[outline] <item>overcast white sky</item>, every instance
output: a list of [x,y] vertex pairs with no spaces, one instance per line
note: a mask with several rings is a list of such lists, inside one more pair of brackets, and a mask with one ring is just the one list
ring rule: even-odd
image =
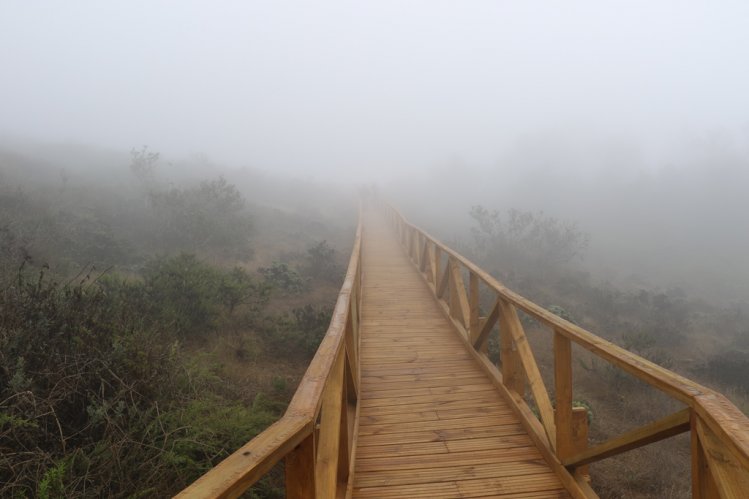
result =
[[326,1],[45,1],[0,0],[0,132],[2,136],[78,142],[123,149],[144,145],[174,157],[202,151],[217,162],[293,172],[316,178],[337,175],[356,180],[379,178],[454,158],[485,166],[497,161],[508,144],[527,134],[557,131],[584,137],[623,137],[655,155],[687,136],[715,131],[749,138],[749,2],[743,1],[395,1],[348,2]]

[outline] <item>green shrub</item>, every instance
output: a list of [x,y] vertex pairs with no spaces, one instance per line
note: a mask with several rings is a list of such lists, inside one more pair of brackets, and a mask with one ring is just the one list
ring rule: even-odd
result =
[[44,474],[39,484],[38,493],[38,497],[41,499],[45,499],[63,497],[65,488],[64,479],[66,472],[66,466],[67,462],[64,458],[47,470]]
[[266,317],[262,329],[265,337],[272,349],[276,352],[299,355],[309,358],[314,354],[327,331],[332,315],[332,307],[318,307],[308,304],[303,307],[293,309],[291,314],[284,313],[274,317]]
[[155,217],[156,227],[159,232],[159,240],[163,241],[163,249],[168,250],[212,251],[248,259],[253,255],[248,244],[253,222],[245,209],[245,201],[238,189],[223,178],[215,180],[202,182],[197,186],[189,188],[174,188],[163,191],[155,191],[150,194],[150,201]]
[[337,262],[336,250],[329,245],[326,240],[321,242],[307,249],[306,263],[304,267],[305,274],[314,279],[336,282],[342,279],[342,271]]
[[143,287],[153,313],[159,317],[160,322],[171,325],[180,337],[194,337],[202,335],[211,330],[216,324],[221,312],[219,293],[224,279],[222,273],[217,269],[199,260],[192,254],[182,254],[176,257],[154,259],[145,267],[143,274]]
[[577,324],[577,323],[572,316],[567,310],[562,307],[558,305],[551,305],[547,307],[547,310],[567,321],[573,324]]
[[259,273],[264,276],[267,283],[271,286],[287,293],[294,294],[301,293],[304,289],[304,283],[299,274],[285,263],[279,262],[273,262],[270,267],[260,268]]
[[41,274],[32,281],[22,274],[17,283],[1,289],[0,302],[0,448],[15,450],[0,456],[0,496],[12,490],[14,495],[59,497],[63,487],[66,495],[79,495],[83,489],[94,495],[105,492],[116,495],[120,489],[137,490],[149,460],[158,451],[156,427],[151,426],[158,401],[171,396],[178,365],[178,349],[167,332],[156,328],[140,329],[140,322],[127,306],[112,301],[102,289],[85,280],[76,284],[60,285]]
[[249,407],[237,402],[230,401],[206,393],[203,397],[189,401],[186,405],[177,408],[165,414],[161,421],[170,437],[169,447],[160,457],[166,464],[182,468],[191,479],[196,479],[224,458],[253,438],[279,417],[279,407],[272,404],[261,393],[257,396],[254,403]]
[[308,304],[301,308],[297,308],[292,311],[295,321],[296,328],[301,334],[301,346],[309,355],[314,354],[326,333],[330,323],[332,314],[332,309],[328,307],[316,307]]
[[249,312],[253,314],[258,314],[267,303],[270,296],[271,286],[266,282],[256,282],[245,270],[240,267],[236,267],[231,271],[225,274],[220,281],[218,288],[218,298],[221,303],[227,310],[229,315],[232,315],[237,307],[243,305],[249,308]]
[[270,285],[256,280],[239,266],[228,272],[210,265],[191,254],[182,254],[174,257],[160,257],[149,261],[143,269],[143,280],[126,280],[116,275],[103,276],[97,283],[113,303],[119,303],[121,308],[131,314],[137,314],[142,325],[156,325],[169,330],[180,339],[202,338],[222,324],[222,318],[236,323],[239,318],[234,317],[237,309],[243,309],[254,323],[269,299]]

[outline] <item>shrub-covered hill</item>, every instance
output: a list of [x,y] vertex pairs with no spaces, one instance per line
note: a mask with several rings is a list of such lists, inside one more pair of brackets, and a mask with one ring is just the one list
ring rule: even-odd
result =
[[[141,149],[119,171],[130,184],[112,184],[69,167],[64,177],[52,178],[39,172],[54,171],[53,163],[41,164],[11,156],[15,168],[0,167],[0,284],[0,497],[166,497],[174,494],[273,422],[283,411],[327,327],[342,275],[354,227],[316,215],[311,217],[277,207],[265,209],[246,197],[242,189],[219,176],[168,181],[139,166],[159,166],[158,158]],[[249,493],[254,497],[282,497],[283,480],[273,472]]]

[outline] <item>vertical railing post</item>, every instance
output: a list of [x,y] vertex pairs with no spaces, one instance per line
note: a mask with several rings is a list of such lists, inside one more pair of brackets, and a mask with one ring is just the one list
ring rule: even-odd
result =
[[286,497],[289,499],[315,499],[316,484],[315,475],[315,456],[316,452],[315,443],[315,433],[313,430],[295,449],[286,456],[285,461],[285,471]]
[[455,265],[456,265],[453,257],[449,255],[447,264],[448,280],[448,298],[447,302],[449,306],[449,312],[451,317],[457,321],[461,321],[460,314],[457,291],[456,287],[457,283],[455,279],[453,270]]
[[437,277],[438,271],[435,265],[435,245],[428,240],[427,239],[426,245],[428,249],[426,254],[429,264],[429,277],[436,290],[437,282]]
[[708,462],[705,453],[705,449],[701,442],[697,427],[699,417],[694,410],[690,410],[691,464],[692,490],[692,497],[695,499],[704,499],[720,497],[716,484],[708,466]]
[[442,278],[441,262],[442,260],[442,252],[441,247],[435,244],[434,259],[434,264],[435,288],[437,288]]
[[[586,450],[588,446],[588,433],[589,429],[588,416],[588,409],[584,407],[572,407],[572,448],[573,454],[577,454]],[[590,480],[588,464],[576,468],[575,473],[588,481]]]
[[317,498],[324,498],[336,497],[336,493],[338,482],[338,460],[340,449],[342,402],[343,372],[345,353],[343,347],[338,352],[323,392],[316,466],[316,478],[315,482]]
[[469,335],[471,344],[474,344],[478,337],[479,333],[479,278],[477,274],[473,272],[469,272],[469,329],[470,333]]
[[556,449],[557,457],[561,460],[571,456],[574,451],[572,432],[572,404],[573,400],[571,354],[571,340],[555,329],[553,339],[555,396],[556,403],[555,412],[556,440]]
[[350,394],[353,395],[351,384],[352,380],[350,376],[351,371],[351,367],[348,361],[348,357],[344,354],[343,359],[343,368],[341,392],[341,399],[339,427],[339,446],[337,462],[337,480],[339,484],[347,484],[350,466],[352,437],[350,431],[353,427],[352,425],[353,421],[349,421],[349,412]]
[[418,268],[421,262],[420,257],[421,259],[421,250],[420,252],[421,244],[421,239],[420,232],[414,229],[413,231],[414,235],[413,256],[413,260],[417,267]]

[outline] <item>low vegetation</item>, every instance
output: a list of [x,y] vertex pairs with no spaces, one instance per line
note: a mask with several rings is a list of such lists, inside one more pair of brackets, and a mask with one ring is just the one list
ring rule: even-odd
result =
[[[746,308],[738,305],[721,308],[690,298],[681,290],[622,289],[607,283],[596,282],[575,263],[583,257],[590,237],[573,224],[547,217],[543,214],[511,210],[504,214],[477,206],[470,211],[474,224],[471,230],[471,241],[461,243],[464,251],[503,282],[554,313],[662,366],[672,369],[727,394],[745,411],[749,410],[749,332]],[[576,353],[575,394],[591,413],[591,441],[599,442],[676,411],[678,407],[674,402],[626,373],[584,352]],[[593,485],[602,496],[608,498],[644,498],[685,497],[689,495],[689,438],[683,436],[592,465]],[[549,332],[521,313],[522,318],[548,387],[552,387],[553,359]],[[498,360],[498,345],[494,337],[489,343],[489,356]]]
[[[291,250],[277,234],[262,234],[254,228],[256,218],[269,216],[265,210],[256,215],[238,187],[221,178],[162,187],[166,182],[158,177],[159,156],[144,149],[132,152],[130,168],[134,186],[129,191],[89,191],[66,177],[59,186],[21,181],[0,187],[0,464],[0,497],[165,497],[178,491],[279,418],[326,330],[345,264],[333,246],[309,233],[303,251]],[[283,481],[278,473],[270,473],[248,494],[252,497],[283,497]],[[278,261],[267,267],[253,266],[254,244],[260,237]]]

